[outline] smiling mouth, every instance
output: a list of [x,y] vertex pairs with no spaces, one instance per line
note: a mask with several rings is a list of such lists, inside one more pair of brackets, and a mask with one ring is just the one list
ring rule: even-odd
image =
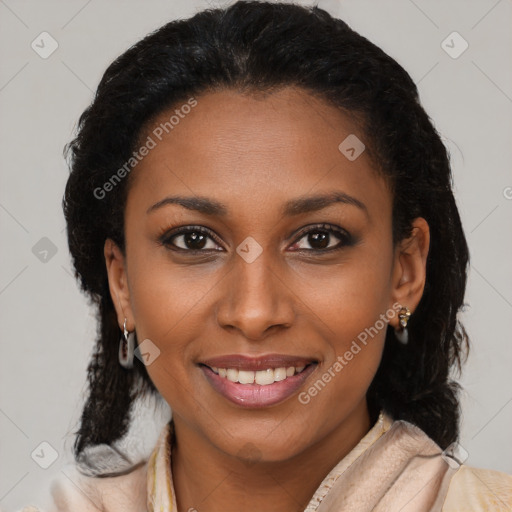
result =
[[247,370],[240,370],[236,368],[227,368],[209,367],[213,372],[221,377],[226,379],[231,382],[249,385],[254,384],[264,386],[274,384],[272,383],[283,381],[287,379],[303,372],[307,365],[304,365],[295,367],[293,366],[274,368],[269,368],[262,370],[255,371]]
[[276,405],[294,396],[318,367],[319,361],[307,358],[274,354],[260,357],[253,357],[233,354],[202,361],[198,365],[212,388],[226,399],[240,407],[247,408],[263,408]]

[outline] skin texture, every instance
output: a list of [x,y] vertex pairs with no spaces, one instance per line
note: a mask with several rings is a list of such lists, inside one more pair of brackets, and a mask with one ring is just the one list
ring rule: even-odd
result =
[[[173,449],[172,469],[179,510],[220,511],[302,511],[327,473],[371,428],[365,395],[379,365],[385,337],[385,327],[307,404],[301,404],[297,393],[275,406],[244,410],[213,390],[197,363],[208,358],[229,354],[261,355],[272,354],[300,355],[319,362],[299,392],[306,390],[348,350],[353,340],[397,302],[415,310],[423,292],[429,240],[428,224],[416,218],[411,238],[392,246],[392,197],[385,180],[374,171],[366,151],[350,162],[337,148],[350,133],[365,138],[345,114],[298,89],[287,88],[265,96],[244,95],[230,89],[196,97],[198,104],[134,169],[125,212],[126,255],[108,239],[104,247],[110,287],[121,328],[126,317],[128,331],[136,329],[138,340],[150,339],[162,353],[147,369],[152,380],[173,411],[178,446]],[[161,243],[160,237],[172,228],[194,225],[208,227],[217,238],[206,238],[203,254],[179,253]],[[365,210],[339,201],[321,210],[284,217],[281,212],[286,201],[336,191],[348,194],[365,205]],[[209,197],[226,205],[227,214],[214,217],[170,203],[147,213],[148,208],[170,195]],[[312,244],[302,227],[323,223],[348,231],[354,243],[345,245],[335,232],[330,234],[327,247],[342,245],[340,250],[328,252]],[[235,250],[250,235],[263,249],[259,257],[249,264]],[[154,126],[170,118],[172,108],[155,119]],[[172,239],[178,247],[187,247],[184,235]],[[388,321],[395,328],[399,323],[396,315]],[[325,233],[325,229],[312,227],[312,233]]]

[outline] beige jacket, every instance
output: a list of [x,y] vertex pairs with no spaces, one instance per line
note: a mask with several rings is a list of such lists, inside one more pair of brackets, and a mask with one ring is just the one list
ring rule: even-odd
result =
[[[304,512],[385,512],[397,510],[404,512],[457,512],[512,511],[512,476],[499,472],[474,468],[459,464],[442,453],[441,449],[421,430],[407,422],[393,421],[382,413],[376,424],[349,454],[340,461],[325,478],[306,507]],[[171,422],[165,426],[149,459],[127,475],[108,478],[83,477],[76,470],[64,473],[53,485],[51,491],[54,503],[50,509],[44,511],[35,507],[25,507],[22,512],[178,512],[171,474]]]

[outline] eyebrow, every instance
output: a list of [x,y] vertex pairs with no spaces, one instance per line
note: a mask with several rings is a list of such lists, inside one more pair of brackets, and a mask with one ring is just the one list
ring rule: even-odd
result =
[[368,216],[368,210],[365,204],[356,198],[343,192],[336,191],[329,193],[320,195],[303,197],[288,201],[283,208],[283,216],[292,216],[319,210],[323,209],[335,203],[341,203],[354,206],[360,209]]
[[[343,192],[336,191],[330,193],[313,196],[300,197],[286,202],[282,210],[282,216],[289,217],[321,210],[335,203],[341,203],[354,206],[361,210],[368,216],[368,210],[365,204],[356,198]],[[223,204],[215,200],[205,197],[168,196],[149,207],[146,213],[148,214],[167,205],[176,204],[190,210],[194,210],[209,216],[226,216],[228,213],[228,208]]]
[[164,206],[172,204],[176,204],[188,209],[198,211],[206,215],[215,216],[213,215],[222,216],[226,216],[228,211],[227,207],[221,203],[212,199],[197,196],[195,197],[173,196],[168,196],[149,207],[146,213],[148,214]]

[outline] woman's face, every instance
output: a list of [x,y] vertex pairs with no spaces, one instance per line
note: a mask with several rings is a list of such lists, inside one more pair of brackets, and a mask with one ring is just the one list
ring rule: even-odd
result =
[[[297,89],[288,88],[264,97],[246,96],[233,91],[216,92],[197,97],[195,106],[180,109],[180,105],[160,115],[141,140],[145,143],[151,136],[150,151],[134,169],[125,212],[126,258],[107,241],[106,256],[112,294],[121,327],[126,316],[129,330],[136,328],[137,338],[149,355],[147,370],[156,387],[172,408],[175,424],[228,454],[243,456],[248,446],[257,448],[257,458],[282,461],[302,452],[346,425],[368,421],[365,395],[380,363],[388,320],[397,326],[397,302],[413,308],[420,299],[423,283],[421,255],[406,256],[392,246],[392,198],[384,180],[376,174],[363,147],[364,137],[350,120],[334,108]],[[167,131],[161,127],[176,114]]]

